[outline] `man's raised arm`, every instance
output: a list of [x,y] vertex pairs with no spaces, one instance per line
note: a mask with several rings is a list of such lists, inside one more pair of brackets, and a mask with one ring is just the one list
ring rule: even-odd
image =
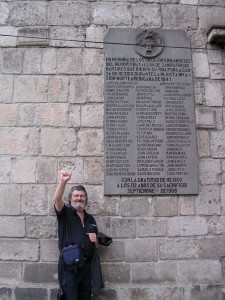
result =
[[57,187],[53,197],[53,200],[57,211],[61,211],[64,205],[63,196],[65,189],[65,187],[68,181],[70,180],[72,173],[66,172],[63,171],[60,175],[60,181]]

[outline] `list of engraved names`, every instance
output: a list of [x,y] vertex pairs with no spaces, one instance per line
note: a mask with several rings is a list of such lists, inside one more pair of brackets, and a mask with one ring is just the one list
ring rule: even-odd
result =
[[188,103],[193,96],[190,92],[192,85],[191,60],[187,58],[180,58],[156,57],[152,59],[148,59],[141,57],[106,57],[105,68],[105,124],[106,178],[114,178],[117,189],[127,194],[175,194],[182,193],[188,186],[188,180],[186,180],[189,170],[188,166],[190,157],[187,153],[192,143],[192,132],[194,123],[193,114]]

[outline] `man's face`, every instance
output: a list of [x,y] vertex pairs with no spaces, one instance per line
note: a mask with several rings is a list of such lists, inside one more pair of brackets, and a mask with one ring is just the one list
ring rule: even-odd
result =
[[87,201],[86,196],[84,191],[75,191],[77,190],[73,191],[71,199],[71,206],[72,206],[78,211],[83,211],[85,208],[87,204]]

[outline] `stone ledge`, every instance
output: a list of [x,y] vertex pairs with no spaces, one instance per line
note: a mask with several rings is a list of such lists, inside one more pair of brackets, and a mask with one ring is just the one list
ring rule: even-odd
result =
[[218,46],[223,48],[225,45],[225,27],[215,28],[212,27],[209,31],[207,35],[208,37],[208,41],[210,44],[214,44]]
[[49,29],[47,28],[40,27],[36,28],[23,28],[18,30],[18,36],[17,45],[20,46],[49,46],[49,39],[48,41],[49,33]]

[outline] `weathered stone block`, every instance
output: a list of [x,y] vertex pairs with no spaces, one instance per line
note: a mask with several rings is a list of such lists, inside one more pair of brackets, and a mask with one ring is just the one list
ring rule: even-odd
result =
[[74,48],[75,49],[70,48],[72,49],[58,49],[57,54],[57,71],[58,73],[69,74],[82,74],[83,72],[83,60],[82,49]]
[[19,108],[19,126],[33,126],[34,124],[35,110],[36,108],[34,104],[24,104],[26,105],[21,105]]
[[224,20],[225,8],[221,7],[215,7],[203,6],[199,6],[198,12],[199,18],[199,29],[204,29],[207,31],[214,25],[216,24],[216,26],[223,26],[224,24]]
[[50,28],[50,36],[51,40],[50,41],[50,45],[53,47],[74,47],[83,48],[85,43],[84,44],[85,36],[85,29],[82,27],[77,27],[79,28],[68,26],[53,26],[51,27]]
[[158,259],[158,252],[157,241],[154,239],[146,239],[140,238],[142,239],[131,239],[133,240],[126,239],[124,244],[125,246],[125,261],[134,263],[135,262],[142,262],[157,261]]
[[209,70],[208,59],[207,54],[203,53],[193,53],[193,58],[192,56],[193,62],[193,69],[195,77],[206,78],[210,77],[209,76]]
[[81,109],[80,105],[70,105],[69,108],[69,127],[78,128],[80,128],[81,124],[81,112],[80,114]]
[[38,128],[29,128],[28,139],[28,149],[27,154],[30,155],[38,155],[40,152],[40,129]]
[[[52,48],[45,48],[47,49],[42,49],[42,73],[45,74],[55,74],[56,72],[57,61],[56,54],[56,49]],[[51,88],[51,85],[50,86]]]
[[104,264],[103,262],[102,267],[103,277],[106,284],[109,283],[125,283],[130,281],[130,265],[128,264],[122,263],[124,264],[118,263],[120,264]]
[[51,2],[49,6],[49,25],[74,25],[78,26],[83,25],[88,25],[90,24],[91,14],[91,7],[89,3],[83,3],[75,2],[69,1],[71,2]]
[[[46,199],[48,202],[48,212],[49,216],[53,216],[56,217],[55,208],[54,210],[53,196],[55,192],[57,185],[58,184],[53,184],[55,185],[50,185],[48,189],[48,199]],[[68,183],[67,185],[64,193],[63,200],[66,204],[68,201],[68,197],[71,186]]]
[[41,131],[41,137],[40,135],[41,143],[41,151],[42,155],[52,156],[75,156],[76,154],[76,138],[75,131],[72,129],[61,129],[43,128]]
[[98,300],[106,300],[104,299],[111,300],[118,300],[119,298],[118,299],[116,290],[111,289],[107,288],[104,288],[101,292],[99,296],[95,299]]
[[224,245],[225,241],[225,237],[223,236],[210,236],[212,237],[207,237],[201,238],[196,240],[196,244],[198,248],[198,257],[201,258],[208,258],[212,259],[213,258],[217,259],[221,257],[225,256],[225,249]]
[[225,4],[223,0],[200,0],[200,3],[198,4],[203,5],[207,5],[211,6],[209,5],[216,6],[225,6]]
[[22,188],[21,212],[22,214],[37,215],[46,215],[47,213],[47,204],[48,206],[47,199],[47,187],[44,185],[24,185]]
[[64,76],[53,76],[55,77],[50,77],[49,88],[48,97],[50,102],[67,102],[69,89],[69,78]]
[[[54,183],[56,182],[57,166],[57,162],[55,158],[45,157],[39,157],[37,163],[37,170],[36,175],[37,183]],[[46,195],[45,196],[46,198]]]
[[40,255],[40,260],[43,262],[57,262],[59,258],[58,240],[54,239],[43,239],[41,240]]
[[88,101],[91,102],[103,102],[103,85],[104,87],[103,81],[103,77],[101,76],[90,75],[88,81],[88,88],[89,86],[88,93]]
[[35,103],[43,102],[47,102],[48,81],[48,78],[45,76],[21,76],[16,78],[15,79],[14,98],[14,102],[37,102]]
[[[222,270],[222,276],[224,276],[225,274],[225,257],[221,257],[220,262],[221,262]],[[223,290],[223,294],[225,291],[225,290]]]
[[191,215],[195,215],[195,197],[188,197],[180,196],[179,199],[179,214],[185,216]]
[[209,132],[205,130],[198,130],[197,133],[197,137],[198,153],[199,157],[209,157],[210,155],[210,143]]
[[8,23],[9,17],[10,8],[9,10],[9,4],[5,2],[1,2],[0,5],[0,25],[5,25]]
[[41,49],[36,49],[32,47],[32,49],[25,49],[24,58],[23,73],[26,74],[40,74],[41,72],[41,53],[42,53]]
[[[11,164],[11,158],[9,157],[0,157],[0,183],[9,183],[10,181]],[[1,195],[5,195],[5,193],[4,193]],[[0,206],[0,211],[1,209],[1,204]]]
[[215,79],[220,80],[218,79],[224,80],[225,78],[225,67],[224,65],[216,64],[211,64],[210,67],[210,75],[211,79]]
[[[21,187],[18,185],[11,185],[7,184],[9,185],[0,185],[0,195],[4,195],[5,196],[0,197],[0,215],[19,215],[20,213],[20,203],[21,191]],[[1,167],[4,167],[4,160],[1,164],[2,159],[0,159],[0,163]]]
[[104,2],[100,3],[94,3],[93,8],[93,24],[99,24],[113,26],[118,26],[131,25],[132,21],[132,14],[128,7],[128,5],[123,3],[109,3]]
[[132,264],[131,269],[132,283],[141,284],[171,284],[176,282],[177,270],[177,264],[173,262],[159,262],[157,263],[136,263]]
[[190,296],[190,300],[222,300],[221,295],[222,297],[221,291],[221,287],[219,286],[211,286],[213,285],[205,286],[201,286],[197,285],[199,286],[193,286],[191,290]]
[[157,216],[176,216],[178,213],[178,205],[177,198],[175,197],[156,197],[154,201],[154,215]]
[[26,236],[30,238],[56,238],[57,234],[57,224],[56,217],[48,216],[27,216],[26,219]]
[[100,246],[98,252],[100,256],[100,260],[104,262],[114,262],[124,261],[124,243],[125,242],[116,240],[108,247]]
[[[16,47],[17,39],[17,32],[18,32],[17,28],[11,27],[13,26],[1,26],[0,29],[0,47]],[[2,17],[0,17],[0,20],[2,20]],[[0,8],[0,12],[1,14],[1,10]],[[2,1],[1,3],[3,4]]]
[[208,109],[204,108],[197,107],[196,110],[196,124],[198,128],[215,128],[216,126],[216,121],[215,110]]
[[199,196],[196,199],[196,211],[198,215],[221,215],[221,206],[220,191],[220,187],[215,185],[209,185],[205,186],[202,186],[201,189]]
[[128,219],[124,218],[122,219],[114,217],[102,217],[98,219],[97,218],[98,229],[106,234],[112,237],[116,237],[123,238],[123,237],[130,238],[135,238],[136,236],[136,223],[134,219]]
[[222,106],[223,104],[223,95],[222,84],[220,81],[210,80],[206,80],[205,83],[205,98],[207,106]]
[[224,158],[225,156],[225,146],[224,131],[220,131],[216,132],[212,132],[210,135],[210,148],[212,157],[217,158]]
[[39,283],[56,283],[58,278],[57,275],[57,263],[48,263],[44,262],[46,263],[25,263],[24,266],[24,273],[23,278],[24,282]]
[[84,51],[83,58],[84,74],[101,74],[102,70],[103,61],[103,57],[102,50],[96,49],[85,49]]
[[224,184],[225,182],[225,161],[223,158],[221,163],[222,171],[222,184]]
[[181,0],[181,2],[179,3],[186,5],[198,5],[198,0]]
[[202,217],[188,217],[184,218],[177,218],[169,219],[167,220],[168,224],[168,236],[172,237],[173,236],[193,236],[204,235],[208,233],[208,229],[206,219]]
[[[21,46],[33,46],[31,47],[38,46],[48,46],[49,44],[49,39],[48,41],[49,34],[49,30],[48,28],[40,27],[36,27],[34,28],[31,27],[27,28],[20,28],[18,31],[18,45]],[[35,49],[29,49],[32,55],[32,52],[36,53]]]
[[204,284],[211,283],[209,284],[217,283],[221,283],[222,281],[221,265],[219,261],[213,260],[212,260],[196,261],[198,260],[190,261],[191,260],[183,262],[178,262],[178,274],[177,272],[178,277],[177,278],[179,283],[186,284],[192,284],[190,283],[197,284]]
[[135,237],[136,235],[136,225],[133,219],[111,219],[111,232],[113,237]]
[[171,4],[173,5],[162,5],[162,22],[166,28],[181,28],[185,29],[188,27],[194,29],[198,28],[197,27],[197,7],[193,6],[184,6],[180,5],[180,6]]
[[11,176],[12,182],[17,183],[35,183],[36,179],[35,180],[36,162],[36,158],[31,158],[27,157],[25,158],[16,158],[13,160],[12,167]]
[[91,105],[85,105],[81,107],[81,126],[86,127],[102,127],[103,125],[103,117],[104,109],[102,104],[93,105],[95,104]]
[[[185,294],[186,292],[184,288],[182,287],[176,286],[168,287],[158,286],[160,285],[153,287],[152,286],[151,290],[153,293],[153,297],[148,299],[155,299],[157,300],[158,296],[162,298],[160,299],[167,300],[181,300],[185,299]],[[156,298],[153,298],[154,297]]]
[[16,126],[17,122],[17,105],[15,104],[1,104],[0,107],[0,126],[6,126],[10,127],[12,126]]
[[78,134],[78,139],[77,154],[82,156],[95,155],[102,155],[103,147],[103,130],[101,129],[84,129],[86,130],[79,131]]
[[2,52],[2,71],[5,73],[11,73],[18,74],[22,73],[23,67],[23,63],[24,49],[10,48],[6,49],[3,49]]
[[217,107],[219,108],[215,108],[216,114],[216,128],[218,131],[223,129],[224,125],[223,124],[223,108],[221,107]]
[[67,111],[68,108],[66,104],[56,103],[47,103],[45,104],[41,104],[37,107],[36,111],[35,120],[35,125],[43,127],[43,126],[60,127],[66,127]]
[[23,300],[27,299],[38,300],[47,300],[48,298],[47,290],[42,288],[32,288],[24,287],[26,288],[20,287],[16,287],[15,290],[15,296],[17,300]]
[[4,217],[0,217],[0,221],[1,225],[0,230],[0,237],[24,237],[25,235],[25,218],[21,216],[22,217],[14,217],[6,216],[8,217],[2,216]]
[[[103,48],[103,42],[102,44],[104,37],[104,33],[105,31],[103,27],[97,26],[92,25],[86,28],[86,47],[97,48]],[[90,41],[92,42],[89,42]]]
[[195,79],[194,84],[195,100],[196,104],[200,104],[201,105],[203,104],[203,100],[205,92],[204,84],[203,80],[199,79]]
[[0,148],[0,152],[1,154],[18,155],[23,155],[27,153],[27,136],[28,132],[27,129],[21,128],[15,128],[11,129],[5,128],[1,128],[0,131],[0,141],[1,139]]
[[[121,216],[136,217],[138,217],[143,216],[141,217],[152,215],[153,210],[152,206],[147,197],[139,197],[137,202],[137,198],[133,197],[122,197],[121,200],[120,211],[121,209]],[[141,206],[140,204],[141,202]]]
[[166,259],[171,260],[184,259],[193,258],[197,257],[197,249],[195,241],[192,239],[185,239],[179,238],[175,239],[174,238],[170,239],[160,239],[159,244],[159,253],[160,259]]
[[149,4],[142,3],[138,3],[133,5],[133,25],[137,27],[146,26],[153,28],[160,28],[162,23],[161,21],[160,10],[160,6],[156,4],[149,5]]
[[101,185],[88,185],[90,186],[86,186],[87,191],[88,195],[88,201],[93,202],[91,203],[96,202],[94,203],[98,202],[100,205],[104,203],[106,199],[105,198],[103,195],[103,186]]
[[70,78],[70,86],[69,101],[72,103],[83,103],[87,102],[88,92],[88,77],[86,76],[75,76]]
[[84,171],[83,169],[84,175],[84,181],[88,183],[89,184],[101,184],[103,180],[103,169],[104,167],[102,158],[95,157],[91,158],[91,157],[89,158],[84,158]]
[[2,262],[1,260],[0,265],[0,279],[1,285],[4,284],[8,285],[11,284],[16,284],[21,283],[22,265],[22,263],[14,262]]
[[2,239],[0,245],[0,256],[1,260],[12,260],[16,261],[18,260],[33,261],[37,261],[39,258],[39,242],[36,240],[30,240],[12,239],[8,239],[6,240]]
[[45,2],[30,1],[26,2],[12,2],[11,6],[10,17],[10,24],[16,26],[38,26],[47,25],[47,4],[49,4]]
[[192,48],[203,48],[205,49],[207,42],[207,35],[205,30],[204,29],[198,30],[187,29],[189,38],[190,38]]
[[11,300],[12,298],[12,289],[10,288],[0,288],[0,299],[7,300]]
[[138,219],[137,222],[137,233],[139,237],[143,237],[160,236],[165,236],[167,232],[167,225],[166,220],[162,219]]
[[209,219],[208,220],[208,228],[209,234],[218,235],[224,234],[225,232],[225,218],[223,217],[213,216]]
[[149,289],[140,287],[135,287],[131,288],[130,287],[127,291],[126,289],[126,295],[124,292],[121,298],[122,299],[139,300],[144,300],[155,299],[153,293],[148,294],[150,293]]
[[83,183],[84,179],[84,175],[83,173],[84,167],[83,158],[79,157],[75,157],[77,158],[59,158],[58,161],[58,169],[60,172],[64,170],[66,170],[72,172],[72,174],[71,178],[69,182],[72,184],[73,183],[77,184],[78,183]]
[[[105,200],[102,204],[102,200],[98,201],[98,198],[96,198],[90,202],[89,201],[88,208],[89,212],[94,215],[107,216],[114,216],[119,215],[119,197],[112,197],[114,198],[108,197],[104,197]],[[103,227],[103,231],[104,233],[104,229]],[[101,196],[102,194],[99,196]],[[103,191],[102,192],[103,194]]]
[[219,159],[202,159],[200,162],[199,170],[200,174],[199,175],[201,184],[203,185],[212,184],[217,184],[221,183],[221,175],[222,173],[220,161]]
[[10,103],[12,102],[13,90],[13,77],[9,75],[0,75],[0,91],[1,89],[0,98],[0,102],[5,103]]

